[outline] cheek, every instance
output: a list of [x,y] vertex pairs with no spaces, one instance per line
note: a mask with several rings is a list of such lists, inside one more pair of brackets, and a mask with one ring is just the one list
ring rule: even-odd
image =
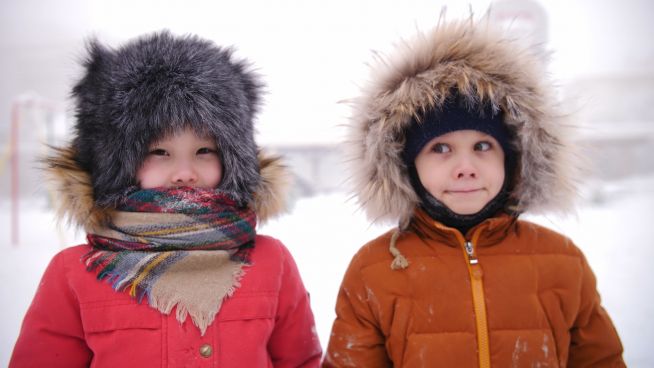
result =
[[422,160],[420,161],[416,161],[416,169],[421,185],[433,196],[439,199],[440,192],[444,182],[444,178],[448,176],[442,164],[439,164],[430,160]]
[[489,186],[493,188],[496,192],[495,194],[499,193],[499,192],[502,187],[504,183],[505,177],[505,171],[504,164],[503,160],[501,161],[497,161],[491,164],[485,166],[487,170],[487,177],[490,181]]
[[211,162],[206,164],[203,170],[205,179],[207,186],[216,188],[222,180],[223,176],[223,169],[220,160],[215,160],[217,161]]
[[219,166],[219,168],[215,170],[212,176],[212,178],[215,184],[213,186],[215,187],[219,185],[222,180],[222,170]]
[[161,185],[160,183],[163,169],[157,163],[150,160],[146,160],[141,167],[137,170],[136,177],[138,184],[141,188],[146,189],[153,188]]

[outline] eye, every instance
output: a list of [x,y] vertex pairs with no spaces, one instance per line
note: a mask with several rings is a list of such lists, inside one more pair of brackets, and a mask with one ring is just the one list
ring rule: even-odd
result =
[[168,156],[169,154],[166,150],[159,148],[155,149],[154,149],[149,152],[150,155],[159,156]]
[[217,151],[214,149],[206,147],[203,147],[197,150],[196,154],[200,155],[209,154],[217,154]]
[[451,152],[451,147],[448,145],[444,143],[437,143],[433,145],[431,150],[436,153],[447,153]]
[[474,147],[475,151],[487,151],[491,149],[493,147],[491,143],[486,141],[480,141],[482,142],[477,142]]

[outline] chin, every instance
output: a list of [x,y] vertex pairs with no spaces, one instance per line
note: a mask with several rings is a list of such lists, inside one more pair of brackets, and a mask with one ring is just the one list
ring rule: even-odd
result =
[[477,213],[478,212],[480,211],[453,211],[456,213],[460,215],[473,215]]
[[453,212],[459,215],[473,215],[479,212],[483,207],[467,207],[448,206]]

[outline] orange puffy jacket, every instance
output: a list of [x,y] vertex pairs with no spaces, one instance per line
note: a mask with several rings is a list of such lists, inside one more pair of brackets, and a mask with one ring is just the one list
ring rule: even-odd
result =
[[594,275],[580,250],[567,238],[546,228],[505,215],[489,219],[469,231],[466,237],[456,230],[439,224],[419,210],[410,227],[398,237],[397,247],[410,263],[406,269],[394,270],[390,267],[393,257],[389,251],[390,232],[368,243],[354,257],[345,275],[338,297],[336,308],[337,314],[324,363],[326,367],[623,367],[621,343],[609,317],[600,304]]

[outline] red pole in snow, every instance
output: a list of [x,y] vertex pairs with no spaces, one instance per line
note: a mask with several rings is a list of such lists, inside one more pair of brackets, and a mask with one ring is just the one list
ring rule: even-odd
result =
[[10,146],[11,168],[11,241],[13,246],[18,246],[19,242],[19,159],[18,146],[19,130],[19,102],[14,102],[12,106],[11,115],[11,133]]

